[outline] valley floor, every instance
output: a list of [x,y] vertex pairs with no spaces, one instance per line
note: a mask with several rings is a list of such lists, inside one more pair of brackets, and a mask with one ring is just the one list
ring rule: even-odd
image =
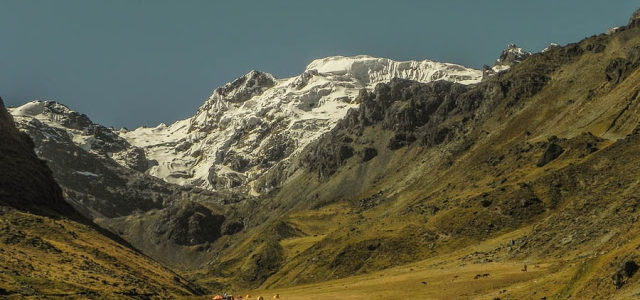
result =
[[[533,299],[539,299],[559,293],[566,285],[566,279],[571,278],[578,263],[558,260],[541,262],[533,261],[485,261],[477,255],[506,241],[512,237],[512,233],[444,255],[421,261],[376,272],[323,282],[284,288],[235,292],[235,295],[251,295],[253,300],[262,295],[266,299],[272,299],[273,295],[279,294],[281,299],[376,299]],[[190,299],[212,299],[211,295]],[[522,270],[527,264],[527,271]]]
[[[584,280],[594,274],[603,262],[620,255],[640,243],[640,239],[633,239],[616,250],[602,255],[594,256],[587,253],[573,253],[566,257],[553,259],[549,258],[538,261],[531,259],[520,260],[499,258],[489,259],[481,254],[510,240],[527,229],[525,228],[453,252],[417,262],[366,274],[311,284],[306,284],[290,287],[244,291],[225,291],[235,295],[251,295],[251,300],[261,296],[265,299],[272,299],[275,294],[279,294],[281,299],[303,299],[307,300],[322,299],[503,299],[640,299],[640,288],[636,285],[625,286],[604,298],[596,291],[576,293],[580,286],[593,284]],[[191,297],[185,299],[212,299],[214,295]],[[604,285],[611,285],[610,278],[606,277]]]
[[504,263],[463,264],[450,263],[442,266],[429,265],[425,262],[366,275],[321,283],[274,290],[251,291],[247,294],[269,296],[279,293],[282,299],[331,299],[335,298],[346,299],[464,299],[472,298],[487,299],[493,299],[497,297],[520,299],[532,297],[541,298],[561,286],[553,283],[555,275],[552,271],[552,265],[544,264],[529,267],[527,272],[522,271],[523,264],[514,262]]

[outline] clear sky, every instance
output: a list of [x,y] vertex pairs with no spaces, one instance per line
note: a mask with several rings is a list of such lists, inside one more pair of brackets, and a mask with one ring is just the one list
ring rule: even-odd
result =
[[538,51],[551,42],[564,44],[606,31],[610,27],[625,24],[640,1],[622,0],[495,0],[365,1],[333,0],[311,1],[300,0],[166,1],[117,0],[93,1],[89,0],[65,1],[0,0],[0,94],[8,105],[15,106],[34,99],[58,101],[104,125],[131,128],[163,122],[168,123],[191,116],[215,88],[254,69],[271,73],[280,78],[299,74],[312,59],[326,56],[363,54],[400,60],[429,59],[475,67],[491,64],[506,44],[512,42],[529,50]]

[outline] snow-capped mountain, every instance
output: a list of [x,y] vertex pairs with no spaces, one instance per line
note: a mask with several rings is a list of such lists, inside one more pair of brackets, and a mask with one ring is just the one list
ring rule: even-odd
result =
[[[40,101],[36,100],[25,104],[16,108],[9,108],[9,111],[13,116],[18,125],[25,127],[30,126],[46,127],[44,126],[37,126],[41,123],[52,130],[64,131],[67,136],[71,138],[74,144],[86,151],[96,154],[118,153],[132,147],[129,143],[120,137],[113,130],[92,122],[86,115],[76,112],[61,104],[54,101]],[[50,139],[56,139],[56,134],[44,132],[45,138]]]
[[[131,145],[114,130],[94,123],[86,116],[76,112],[61,104],[51,101],[33,101],[11,110],[17,128],[30,137],[38,157],[47,162],[57,183],[61,186],[65,200],[83,215],[105,228],[116,233],[140,250],[168,264],[173,260],[165,254],[170,252],[177,257],[189,256],[194,263],[211,260],[212,252],[202,250],[223,235],[231,235],[243,229],[245,224],[233,208],[233,204],[249,199],[243,195],[203,190],[193,186],[172,184],[144,173],[150,163],[145,157],[143,150]],[[193,246],[198,246],[198,251],[193,251]]]
[[210,189],[246,188],[251,191],[251,183],[276,164],[287,160],[311,142],[335,126],[350,108],[356,107],[354,100],[361,89],[373,89],[377,83],[390,81],[393,77],[423,82],[444,80],[466,84],[478,83],[483,77],[482,71],[468,68],[459,65],[429,61],[407,61],[399,62],[388,59],[365,56],[346,57],[336,56],[312,61],[300,75],[289,78],[279,79],[267,73],[253,71],[217,89],[192,117],[167,126],[162,124],[154,128],[140,128],[130,131],[122,130],[118,133],[132,145],[144,149],[147,158],[154,162],[147,172],[172,183],[189,184]]
[[525,50],[521,48],[514,44],[509,44],[505,50],[501,54],[497,60],[492,68],[493,71],[497,73],[498,72],[504,71],[508,69],[514,65],[521,62],[532,54],[532,53]]
[[44,140],[52,140],[61,144],[61,133],[64,138],[68,137],[76,146],[87,152],[101,156],[111,157],[126,167],[143,172],[148,168],[148,163],[143,150],[130,144],[124,139],[119,136],[117,132],[112,129],[92,122],[86,115],[78,113],[59,103],[52,101],[33,101],[16,108],[9,108],[9,112],[13,115],[20,129],[37,128],[42,132]]

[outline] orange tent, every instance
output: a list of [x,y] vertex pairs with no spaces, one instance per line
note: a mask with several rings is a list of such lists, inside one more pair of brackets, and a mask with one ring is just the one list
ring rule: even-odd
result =
[[213,297],[213,300],[222,300],[223,298],[223,296],[219,295],[217,295]]

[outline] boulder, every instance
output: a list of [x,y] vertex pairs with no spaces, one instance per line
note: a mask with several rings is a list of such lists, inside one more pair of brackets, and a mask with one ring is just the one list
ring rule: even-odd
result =
[[634,260],[628,260],[623,263],[612,277],[613,284],[619,289],[626,284],[629,279],[637,272],[640,267]]
[[559,157],[564,151],[564,149],[557,144],[555,143],[550,143],[547,147],[541,158],[539,160],[536,165],[539,167],[541,167],[545,165]]
[[636,46],[631,49],[625,58],[620,57],[612,59],[605,69],[605,73],[607,81],[614,86],[620,83],[626,79],[631,73],[634,70],[640,65],[640,46]]
[[366,162],[372,159],[377,156],[378,153],[376,149],[374,148],[368,147],[364,149],[361,154],[362,158],[362,162]]

